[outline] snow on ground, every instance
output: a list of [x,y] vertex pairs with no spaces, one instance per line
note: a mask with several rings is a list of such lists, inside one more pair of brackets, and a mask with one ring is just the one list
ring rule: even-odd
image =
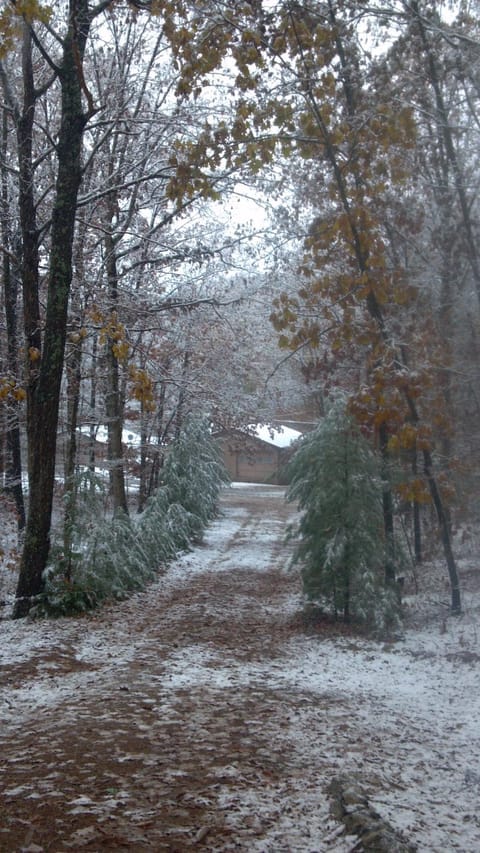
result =
[[[144,707],[161,707],[162,726],[175,725],[182,712],[182,696],[195,703],[181,727],[189,743],[205,738],[213,708],[243,708],[242,751],[255,748],[255,764],[244,765],[237,754],[219,768],[214,799],[204,806],[221,813],[238,847],[207,845],[207,849],[346,853],[358,848],[329,813],[328,784],[337,773],[361,780],[375,809],[423,853],[453,851],[476,853],[480,850],[480,645],[478,633],[479,586],[470,564],[465,567],[468,580],[464,615],[448,619],[441,597],[408,597],[410,616],[403,638],[384,644],[352,635],[336,636],[296,630],[284,631],[274,652],[262,654],[262,643],[268,644],[269,619],[283,619],[290,625],[300,608],[298,584],[285,583],[289,553],[281,544],[286,518],[281,489],[241,485],[227,495],[222,516],[210,527],[202,547],[180,557],[148,592],[90,618],[37,623],[0,621],[0,672],[18,668],[19,676],[12,686],[0,690],[0,739],[13,742],[20,731],[36,726],[43,713],[58,711],[64,720],[95,694],[123,688],[143,697]],[[201,593],[194,603],[181,596],[204,577],[233,577],[263,578],[275,569],[279,582],[254,605],[248,586],[222,599],[221,613],[213,596]],[[255,616],[257,629],[229,648],[216,642],[216,623],[236,625]],[[153,642],[148,620],[144,630],[131,630],[133,618],[140,624],[153,600],[158,614],[158,632]],[[99,704],[97,726],[108,731],[110,706]],[[166,639],[166,626],[179,624],[184,632],[177,643]],[[36,675],[22,683],[22,668],[35,661]],[[132,687],[131,665],[146,662]],[[75,809],[90,809],[79,795],[72,803]],[[19,794],[6,778],[4,796]],[[79,664],[62,670],[61,655]],[[161,668],[151,666],[152,642]],[[194,616],[203,630],[187,631]],[[138,719],[139,730],[152,728]],[[171,767],[172,778],[184,771]],[[265,773],[270,761],[272,779]]]

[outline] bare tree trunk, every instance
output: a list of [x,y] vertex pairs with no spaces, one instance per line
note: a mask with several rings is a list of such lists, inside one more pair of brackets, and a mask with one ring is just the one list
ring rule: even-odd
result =
[[175,426],[174,433],[175,439],[178,439],[181,431],[185,415],[186,388],[188,380],[188,376],[191,358],[191,354],[188,343],[183,355],[181,376],[181,380],[175,417]]
[[[20,277],[19,270],[21,247],[15,245],[11,234],[10,199],[6,166],[8,131],[8,120],[7,111],[3,109],[2,122],[1,159],[1,200],[0,227],[2,246],[3,291],[4,297],[7,338],[7,362],[9,374],[16,381],[18,366],[17,352],[18,348],[17,301],[20,288]],[[19,533],[24,529],[26,519],[22,483],[22,466],[18,400],[11,400],[10,405],[11,411],[7,414],[8,420],[6,434],[7,455],[5,489],[14,499],[17,516],[17,526]]]
[[[114,512],[120,510],[128,515],[128,507],[125,484],[124,463],[124,454],[122,438],[123,428],[123,403],[120,385],[119,363],[118,358],[114,350],[115,340],[108,339],[106,344],[107,376],[106,408],[108,435],[109,465],[111,481],[111,486]],[[110,232],[105,236],[106,262],[110,305],[112,317],[116,317],[118,297],[118,277],[116,260],[115,243]]]
[[147,455],[146,450],[148,437],[145,422],[145,407],[142,399],[141,404],[140,424],[141,422],[140,435],[140,456],[139,485],[139,493],[137,510],[140,514],[143,510],[148,496],[147,491]]
[[[7,454],[6,477],[5,489],[13,496],[16,508],[18,532],[22,532],[25,528],[26,516],[22,482],[22,463],[21,438],[19,420],[19,403],[15,400],[12,404],[11,421],[6,432]],[[18,371],[17,354],[17,320],[16,309],[17,285],[15,280],[16,276],[14,272],[4,268],[5,309],[8,341],[8,363],[10,372],[14,377]]]
[[[412,504],[413,518],[413,526],[414,548],[415,563],[419,566],[422,562],[422,540],[421,517],[421,508],[419,503],[417,500],[413,500]],[[415,446],[412,452],[412,472],[415,479],[418,473],[417,452],[417,447]]]
[[79,228],[79,233],[76,243],[74,255],[75,281],[76,286],[72,298],[72,320],[70,324],[70,339],[66,359],[67,399],[67,433],[64,471],[65,493],[64,518],[64,551],[66,563],[66,575],[68,579],[71,575],[72,543],[72,537],[77,497],[75,485],[75,473],[77,461],[77,441],[78,419],[82,376],[83,346],[83,312],[81,302],[81,294],[85,276],[84,254],[85,250],[86,226],[83,222]]
[[379,435],[380,451],[382,462],[382,497],[383,517],[386,547],[385,562],[385,582],[387,586],[393,586],[395,583],[395,556],[394,533],[394,515],[393,500],[390,479],[390,455],[388,449],[388,431],[384,423],[379,427]]
[[66,366],[67,380],[67,438],[64,470],[65,492],[64,521],[64,551],[66,563],[66,577],[70,579],[71,573],[72,530],[74,522],[76,500],[75,487],[75,471],[77,456],[77,437],[78,415],[80,399],[82,352],[81,338],[71,346]]
[[96,435],[96,427],[94,421],[96,414],[96,398],[97,376],[97,368],[96,368],[98,349],[98,341],[97,334],[94,333],[92,345],[92,362],[90,378],[90,395],[89,400],[91,423],[89,433],[88,458],[88,464],[89,470],[93,473],[95,472],[96,454],[95,455]]
[[[32,162],[31,142],[33,123],[34,92],[31,59],[31,36],[29,36],[24,54],[27,70],[25,91],[32,89],[28,110],[24,110],[21,137],[21,158],[26,159],[22,176],[23,192],[22,229],[24,240],[24,299],[25,331],[30,350],[30,379],[28,391],[28,425],[30,501],[14,613],[15,619],[27,615],[36,597],[42,594],[44,587],[43,573],[48,559],[54,487],[57,432],[67,324],[68,306],[72,275],[72,253],[78,192],[81,181],[81,150],[84,128],[88,117],[82,109],[83,74],[81,64],[91,22],[87,0],[71,0],[69,27],[63,46],[62,60],[58,73],[61,90],[61,119],[57,147],[57,176],[52,220],[47,300],[43,346],[41,340],[38,283],[38,247],[34,199],[24,182]],[[32,231],[35,239],[29,239]]]

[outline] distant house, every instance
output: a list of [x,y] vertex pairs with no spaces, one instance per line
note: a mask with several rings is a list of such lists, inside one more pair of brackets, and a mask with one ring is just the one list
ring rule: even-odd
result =
[[243,430],[239,429],[220,432],[216,434],[216,439],[221,449],[225,465],[232,481],[243,482],[281,484],[285,484],[284,467],[291,454],[294,442],[301,437],[302,433],[289,427],[280,426],[256,425],[252,424]]
[[[85,425],[81,426],[78,431],[78,460],[81,465],[85,465],[90,464],[90,457],[92,450],[96,463],[102,465],[106,462],[108,455],[108,430],[106,425],[102,424],[93,424],[93,445],[92,447],[91,425]],[[129,468],[133,469],[138,461],[141,445],[141,436],[132,429],[125,427],[122,431],[122,442],[124,458]],[[155,441],[150,440],[150,444],[155,444]]]

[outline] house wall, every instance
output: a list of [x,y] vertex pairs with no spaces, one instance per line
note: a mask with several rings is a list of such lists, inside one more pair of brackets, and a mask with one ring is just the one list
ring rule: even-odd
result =
[[225,466],[232,481],[240,482],[269,483],[277,484],[281,482],[280,470],[286,458],[285,452],[269,444],[247,436],[240,439],[223,437],[217,439],[222,453]]

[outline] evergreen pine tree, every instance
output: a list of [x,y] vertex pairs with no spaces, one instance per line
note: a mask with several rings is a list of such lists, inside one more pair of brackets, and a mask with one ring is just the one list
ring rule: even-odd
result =
[[102,506],[103,494],[100,484],[87,473],[81,476],[72,493],[72,511],[68,554],[59,546],[52,547],[50,561],[45,577],[45,592],[35,609],[36,615],[50,614],[59,615],[86,610],[96,606],[107,599],[123,598],[135,590],[144,589],[160,570],[181,551],[200,541],[209,522],[216,514],[221,486],[227,481],[227,476],[209,429],[208,420],[192,417],[185,424],[178,438],[168,451],[163,471],[163,484],[149,499],[142,514],[134,520],[120,510],[113,518],[106,514]]
[[336,401],[319,427],[304,438],[288,466],[289,484],[287,500],[298,503],[300,511],[299,522],[290,529],[289,537],[297,540],[291,563],[301,565],[304,592],[308,600],[326,605],[336,616],[341,612],[346,621],[352,618],[378,628],[391,621],[398,605],[394,591],[384,588],[385,546],[382,506],[382,485],[377,457],[355,422],[347,415],[342,401]]
[[216,515],[221,486],[227,482],[228,478],[219,451],[211,435],[208,419],[192,416],[186,420],[180,434],[167,455],[162,474],[162,481],[170,505],[180,505],[191,517],[191,539],[200,540],[207,523]]

